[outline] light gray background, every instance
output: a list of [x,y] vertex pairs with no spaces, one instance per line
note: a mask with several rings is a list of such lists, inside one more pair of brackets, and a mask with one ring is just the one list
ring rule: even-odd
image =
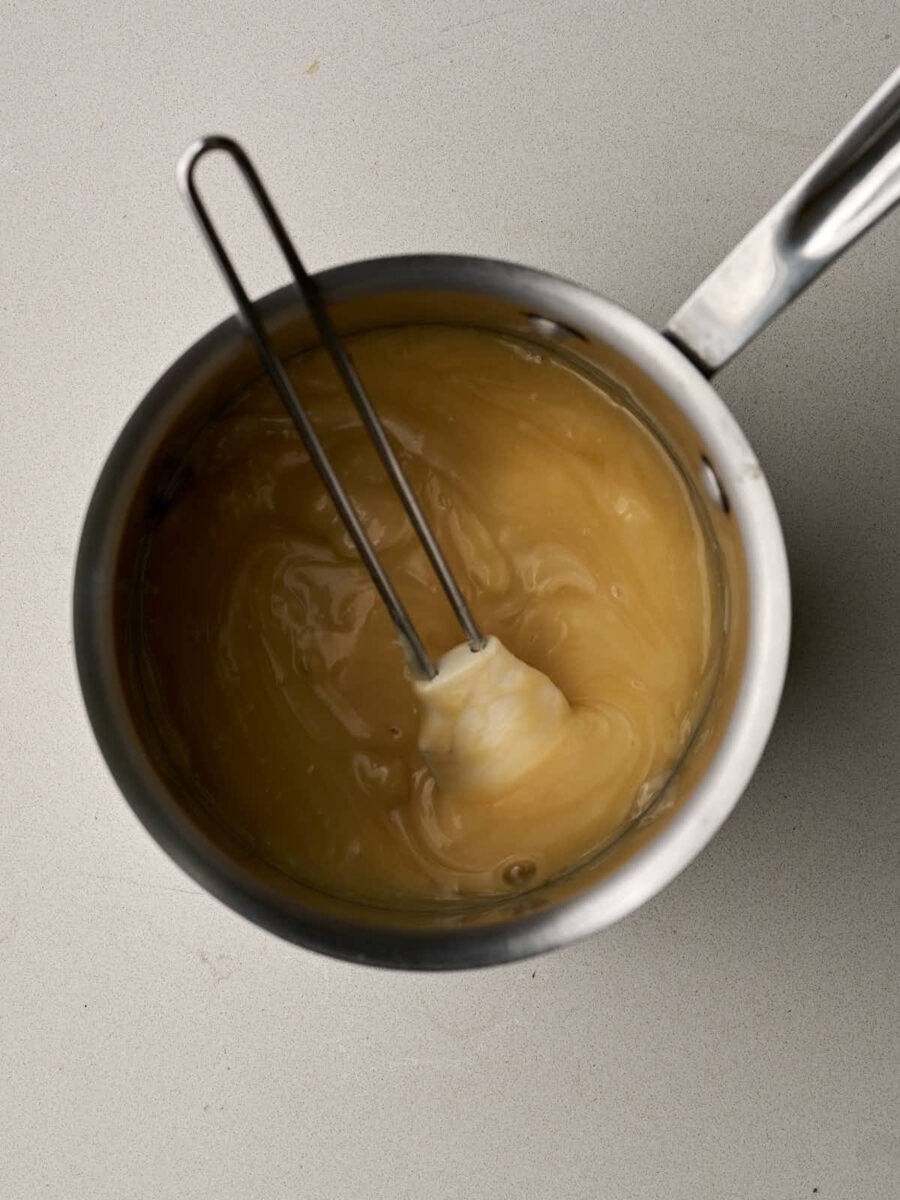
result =
[[[775,735],[750,791],[711,848],[660,897],[610,932],[535,962],[459,976],[411,977],[352,967],[293,949],[249,925],[198,890],[149,840],[113,787],[92,740],[74,680],[69,609],[72,563],[82,515],[102,459],[130,410],[169,361],[228,310],[226,296],[173,189],[174,159],[198,132],[231,131],[253,150],[312,268],[388,252],[443,250],[509,257],[581,280],[659,325],[897,64],[900,24],[892,0],[647,4],[462,0],[458,4],[161,0],[145,4],[7,1],[2,10],[0,492],[2,802],[0,825],[0,1197],[23,1200],[521,1197],[699,1200],[896,1197],[900,1183],[897,996],[898,439],[900,217],[889,218],[719,377],[721,390],[759,452],[783,516],[796,586],[796,634],[789,682]],[[270,288],[284,278],[258,235],[243,233],[256,284]],[[221,206],[238,232],[243,210],[225,187]]]

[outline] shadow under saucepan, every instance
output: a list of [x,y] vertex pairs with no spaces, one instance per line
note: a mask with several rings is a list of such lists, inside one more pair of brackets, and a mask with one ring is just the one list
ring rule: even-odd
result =
[[[669,970],[681,986],[734,989],[734,1003],[742,1008],[750,995],[770,1004],[764,981],[783,980],[786,998],[831,990],[821,1031],[834,1019],[834,1037],[863,1036],[864,1020],[884,1021],[897,1011],[888,982],[895,976],[900,892],[900,430],[896,397],[900,368],[900,348],[889,334],[895,319],[842,292],[840,276],[853,277],[851,261],[836,265],[834,295],[821,283],[722,375],[721,392],[752,440],[774,490],[791,562],[794,619],[791,659],[778,720],[762,762],[737,808],[700,858],[649,905],[589,944],[588,954],[602,959],[608,939],[652,955],[661,977]],[[883,296],[894,295],[887,265]],[[793,348],[805,340],[802,363]],[[840,1012],[849,1023],[841,1034]]]

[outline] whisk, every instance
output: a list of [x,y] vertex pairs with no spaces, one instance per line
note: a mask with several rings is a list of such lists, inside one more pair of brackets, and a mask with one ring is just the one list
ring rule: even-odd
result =
[[425,648],[315,430],[227,252],[199,192],[195,176],[198,163],[207,154],[221,150],[237,165],[281,252],[318,333],[378,453],[441,584],[472,652],[483,649],[486,643],[413,490],[385,430],[329,314],[318,287],[305,268],[251,160],[237,142],[227,136],[211,135],[199,139],[189,146],[177,164],[178,187],[197,223],[234,299],[243,328],[255,346],[262,363],[294,423],[321,478],[418,672],[427,680],[435,678],[438,669]]

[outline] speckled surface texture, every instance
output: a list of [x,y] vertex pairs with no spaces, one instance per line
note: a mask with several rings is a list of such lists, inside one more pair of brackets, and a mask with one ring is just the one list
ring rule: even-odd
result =
[[[181,875],[138,825],[106,774],[79,701],[72,658],[68,595],[80,520],[103,457],[131,408],[171,359],[227,311],[226,297],[174,192],[172,164],[197,132],[231,131],[254,151],[312,268],[392,251],[449,250],[512,258],[580,279],[659,325],[897,64],[900,24],[889,1],[681,5],[283,2],[19,3],[0,14],[5,57],[0,144],[2,299],[0,686],[0,1197],[93,1200],[523,1197],[701,1200],[892,1200],[900,1189],[898,964],[898,441],[900,217],[888,218],[720,376],[719,386],[759,453],[783,516],[796,590],[796,635],[787,692],[769,751],[736,814],[694,865],[652,903],[606,934],[537,961],[455,977],[410,977],[350,967],[288,947],[234,916]],[[275,258],[251,232],[243,243],[259,288],[282,282]]]

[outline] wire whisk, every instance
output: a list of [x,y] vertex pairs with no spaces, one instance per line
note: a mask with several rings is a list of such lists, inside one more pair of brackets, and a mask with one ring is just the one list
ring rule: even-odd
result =
[[318,287],[305,268],[253,164],[239,144],[227,136],[213,135],[198,139],[188,147],[177,165],[178,188],[197,223],[236,303],[241,323],[255,346],[262,363],[301,436],[311,458],[401,638],[420,674],[432,680],[438,672],[394,587],[293,386],[242,283],[197,188],[195,176],[198,163],[206,154],[222,150],[236,163],[281,252],[322,341],[376,449],[443,588],[472,651],[482,650],[487,641],[475,623],[465,598],[447,562],[374,407],[330,317]]

